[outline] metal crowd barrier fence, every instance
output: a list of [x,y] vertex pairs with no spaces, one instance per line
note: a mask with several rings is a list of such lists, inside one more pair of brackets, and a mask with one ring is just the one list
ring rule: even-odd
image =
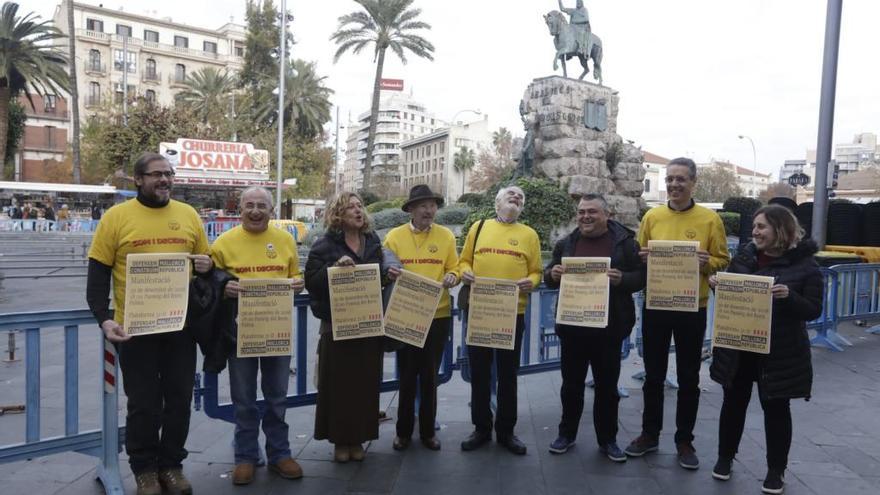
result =
[[[838,291],[836,301],[837,305],[836,322],[849,321],[865,321],[869,319],[880,317],[880,263],[873,263],[869,264],[851,264],[837,265],[831,268],[837,273],[838,279],[837,285]],[[869,333],[880,334],[880,325],[875,325],[865,330]],[[847,345],[851,345],[844,338],[837,336]]]
[[98,220],[81,220],[77,219],[62,221],[56,221],[41,219],[6,219],[0,221],[0,231],[46,232],[52,231],[75,232],[93,232],[97,226]]
[[[96,332],[95,338],[100,340],[103,358],[98,360],[98,373],[103,377],[100,383],[102,402],[102,414],[101,429],[79,432],[78,366],[79,362],[78,334],[80,325],[96,325],[90,310],[72,310],[67,311],[49,311],[0,315],[0,330],[12,331],[24,329],[26,343],[25,356],[26,427],[24,443],[0,446],[0,463],[11,462],[64,452],[72,451],[98,457],[97,477],[102,483],[107,494],[123,494],[118,457],[124,438],[124,428],[118,427],[117,396],[117,356],[115,346],[104,339],[102,332]],[[59,327],[64,327],[64,435],[42,439],[40,418],[41,412],[41,356],[40,335],[54,331]]]
[[[287,408],[316,404],[318,391],[309,391],[309,369],[308,365],[309,335],[318,336],[318,329],[309,326],[309,294],[299,294],[294,299],[295,314],[294,341],[295,353],[294,360],[296,372],[295,390],[287,395]],[[232,403],[219,404],[219,382],[217,373],[204,372],[204,381],[197,373],[196,386],[194,393],[194,406],[196,410],[204,409],[205,414],[211,418],[234,422],[234,412]],[[445,347],[441,369],[439,375],[439,383],[446,383],[451,379],[455,368],[452,358],[452,318],[450,318],[450,329]],[[383,381],[379,389],[384,392],[397,389],[399,385],[397,367],[395,367],[394,379]],[[265,406],[265,400],[258,400],[258,406],[262,412]]]

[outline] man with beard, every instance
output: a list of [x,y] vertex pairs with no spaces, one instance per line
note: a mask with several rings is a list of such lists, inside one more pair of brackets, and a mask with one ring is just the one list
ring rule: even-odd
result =
[[[193,207],[170,199],[174,171],[165,158],[155,153],[143,153],[134,164],[134,178],[138,192],[136,199],[119,204],[108,210],[98,225],[90,251],[86,295],[87,301],[107,340],[118,345],[121,370],[127,399],[126,448],[131,468],[136,480],[138,495],[160,495],[162,488],[171,493],[189,494],[193,490],[182,472],[182,461],[187,455],[185,444],[188,432],[196,361],[196,343],[188,331],[182,331],[138,336],[132,339],[123,326],[126,283],[126,258],[129,253],[190,253],[195,272],[203,274],[212,270],[212,261],[207,255],[208,241],[200,219]],[[110,312],[108,297],[112,275],[115,312]]]
[[[302,478],[302,468],[291,457],[288,435],[289,429],[285,420],[286,404],[291,356],[237,357],[234,348],[229,358],[230,392],[235,413],[234,470],[231,481],[236,485],[245,485],[253,482],[255,467],[260,460],[258,439],[261,417],[256,401],[258,368],[261,373],[261,390],[266,403],[265,413],[262,417],[262,428],[265,434],[268,469],[287,479]],[[226,271],[237,278],[268,278],[293,279],[293,290],[298,294],[304,287],[295,241],[290,233],[277,228],[269,228],[269,221],[274,209],[271,195],[265,188],[253,187],[243,191],[240,198],[241,225],[222,234],[211,246],[210,253],[216,267]],[[230,315],[237,314],[237,303],[240,287],[236,279],[225,284],[224,297],[228,303],[236,304]]]
[[558,288],[565,270],[561,260],[566,257],[610,257],[611,266],[607,273],[610,285],[607,326],[603,328],[587,328],[557,323],[555,330],[560,340],[562,384],[560,394],[563,412],[558,437],[549,447],[551,453],[562,454],[574,445],[584,405],[584,389],[588,369],[592,367],[595,386],[593,409],[593,422],[600,451],[614,462],[626,462],[626,456],[617,444],[619,398],[617,384],[620,372],[620,349],[623,341],[631,332],[636,319],[632,294],[645,287],[645,275],[633,231],[611,219],[608,204],[602,195],[588,194],[580,199],[577,208],[577,228],[556,244],[551,261],[545,271],[545,281],[548,287]]
[[638,457],[659,449],[659,434],[662,430],[664,390],[671,339],[675,341],[675,353],[679,386],[677,399],[675,440],[680,467],[692,470],[698,469],[699,461],[692,443],[700,395],[699,380],[703,343],[706,327],[706,307],[709,295],[708,277],[728,266],[730,260],[723,223],[718,214],[711,210],[695,204],[692,195],[697,179],[697,168],[692,159],[676,158],[667,165],[665,181],[669,200],[667,204],[653,208],[644,215],[639,230],[640,258],[647,263],[649,253],[648,242],[654,240],[698,241],[700,245],[697,252],[700,270],[699,308],[698,312],[651,310],[645,308],[643,312],[643,331],[644,361],[646,374],[643,389],[644,404],[641,434],[625,450],[626,455]]
[[491,440],[493,425],[490,398],[491,367],[494,359],[497,373],[497,417],[493,423],[497,441],[514,454],[525,455],[527,448],[514,433],[517,416],[517,374],[519,366],[521,345],[525,323],[524,314],[530,292],[538,286],[542,276],[540,243],[537,233],[530,227],[517,221],[524,208],[525,194],[519,187],[512,186],[500,189],[495,198],[496,218],[474,223],[468,232],[462,252],[460,266],[463,283],[472,284],[476,276],[513,280],[517,281],[520,292],[517,313],[514,351],[474,346],[468,346],[469,363],[471,368],[471,417],[476,430],[460,444],[463,451],[475,450]]
[[[443,226],[434,224],[435,215],[444,202],[443,197],[432,192],[428,185],[413,186],[407,202],[402,205],[402,209],[411,215],[411,222],[392,229],[385,237],[384,245],[397,256],[405,269],[442,283],[444,288],[423,348],[406,344],[397,354],[400,371],[400,390],[396,436],[393,442],[394,450],[404,450],[409,446],[414,427],[416,388],[418,383],[420,393],[419,418],[419,433],[422,444],[432,450],[439,450],[441,445],[434,432],[437,404],[438,371],[451,327],[451,309],[447,289],[455,286],[458,282],[458,256],[456,252],[455,237],[451,230]],[[400,269],[391,267],[389,271],[394,279],[399,275]]]

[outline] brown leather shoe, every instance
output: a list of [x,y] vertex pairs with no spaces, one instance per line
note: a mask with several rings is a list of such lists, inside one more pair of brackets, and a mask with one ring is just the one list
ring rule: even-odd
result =
[[349,448],[350,456],[351,460],[360,462],[364,460],[365,456],[365,452],[361,444],[350,445]]
[[234,485],[246,485],[251,483],[254,479],[255,466],[251,463],[242,463],[240,464],[236,464],[232,477],[232,481]]
[[135,479],[137,488],[137,495],[161,495],[161,487],[159,483],[158,473],[155,471],[145,471],[135,475]]
[[334,461],[340,463],[347,463],[351,458],[349,447],[345,445],[341,445],[337,444],[334,449]]
[[421,443],[427,448],[434,451],[439,451],[441,448],[441,443],[435,436],[430,438],[421,438]]
[[393,449],[397,451],[401,451],[405,450],[410,446],[411,440],[410,438],[405,438],[396,436],[393,441],[392,445]]
[[190,483],[184,475],[181,467],[176,468],[169,468],[160,470],[158,474],[159,482],[166,492],[171,495],[192,495],[192,487]]
[[294,459],[287,457],[274,464],[268,464],[268,469],[273,472],[286,479],[297,479],[303,477],[303,472],[301,467]]

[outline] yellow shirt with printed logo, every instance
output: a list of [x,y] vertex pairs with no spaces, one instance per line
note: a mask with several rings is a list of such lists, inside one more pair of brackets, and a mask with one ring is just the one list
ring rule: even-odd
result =
[[302,278],[295,241],[291,234],[276,227],[270,226],[265,231],[258,233],[249,232],[239,225],[219,236],[210,248],[210,254],[217,268],[227,271],[239,278],[261,279],[270,278]]
[[[492,219],[485,221],[474,248],[474,239],[479,226],[479,221],[472,224],[468,232],[461,255],[459,268],[461,272],[472,271],[475,276],[513,280],[530,278],[536,290],[540,283],[542,275],[540,240],[534,229],[522,223],[507,224]],[[520,291],[518,314],[523,314],[529,297],[528,293]]]
[[112,268],[113,282],[114,320],[121,325],[124,323],[124,308],[126,284],[126,256],[131,253],[177,253],[206,254],[208,249],[208,241],[200,218],[195,210],[187,204],[172,200],[165,206],[160,208],[153,208],[145,206],[136,199],[132,199],[109,209],[100,220],[94,235],[88,257]]
[[[449,273],[459,276],[458,266],[459,262],[455,244],[455,237],[451,230],[443,226],[434,224],[426,231],[417,231],[412,228],[411,223],[407,223],[393,229],[387,233],[384,242],[384,246],[394,252],[401,261],[403,268],[436,281],[440,281]],[[444,289],[437,309],[435,313],[435,318],[447,317],[451,315],[448,292]]]
[[723,222],[717,212],[695,204],[682,211],[674,210],[665,205],[655,207],[647,211],[643,217],[639,228],[638,237],[639,245],[648,248],[648,240],[666,240],[699,241],[701,250],[709,251],[710,259],[706,266],[701,269],[699,306],[703,308],[707,306],[709,293],[708,277],[716,272],[724,269],[729,263],[730,259]]

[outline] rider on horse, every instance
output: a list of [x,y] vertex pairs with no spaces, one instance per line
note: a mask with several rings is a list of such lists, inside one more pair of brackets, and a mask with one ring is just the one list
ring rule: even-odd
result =
[[570,16],[570,24],[577,36],[578,50],[581,55],[588,59],[591,53],[592,38],[588,10],[584,7],[583,0],[576,0],[576,7],[572,9],[565,8],[562,3],[562,0],[558,0],[560,10]]

